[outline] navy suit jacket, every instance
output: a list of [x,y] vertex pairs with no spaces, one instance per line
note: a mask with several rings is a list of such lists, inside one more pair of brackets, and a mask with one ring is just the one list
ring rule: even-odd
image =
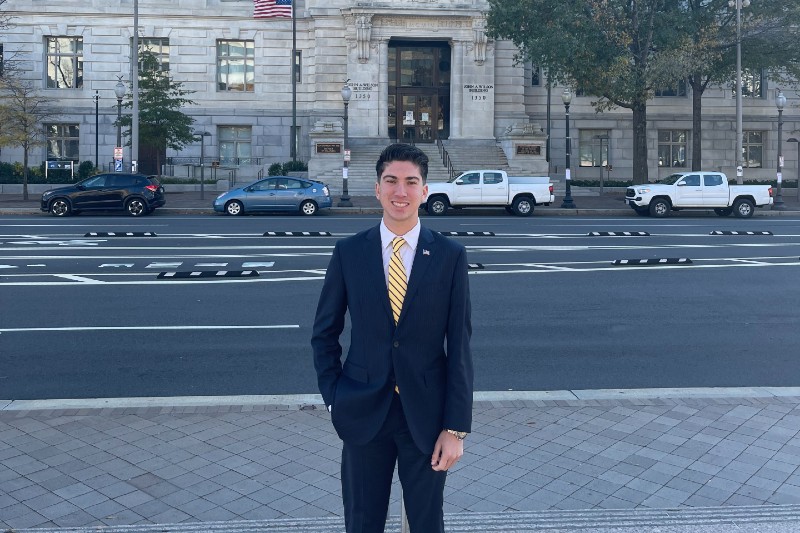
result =
[[[395,326],[388,297],[382,259],[380,227],[377,226],[337,242],[327,271],[316,314],[312,342],[319,389],[326,405],[332,406],[332,422],[341,440],[359,445],[367,443],[378,433],[388,413],[396,383],[399,388],[403,409],[413,440],[423,453],[432,453],[436,440],[443,429],[471,432],[473,385],[473,369],[470,349],[471,317],[466,250],[458,243],[422,226],[399,323]],[[341,334],[345,326],[345,314],[350,314],[351,337],[346,359],[342,362]]]

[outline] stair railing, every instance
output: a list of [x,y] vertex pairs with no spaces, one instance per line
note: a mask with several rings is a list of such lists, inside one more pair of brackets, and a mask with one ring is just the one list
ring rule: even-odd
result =
[[437,146],[439,153],[442,158],[442,164],[446,167],[448,171],[449,179],[451,179],[457,174],[452,164],[452,161],[449,154],[443,144],[441,139],[436,139]]

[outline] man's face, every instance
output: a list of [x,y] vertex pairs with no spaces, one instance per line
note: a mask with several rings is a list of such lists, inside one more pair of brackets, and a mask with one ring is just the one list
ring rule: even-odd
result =
[[386,226],[397,235],[403,235],[416,225],[419,216],[418,211],[421,204],[427,196],[428,188],[423,182],[418,166],[411,162],[405,161],[395,161],[388,164],[381,175],[380,179],[376,184],[376,195],[383,208],[383,216]]

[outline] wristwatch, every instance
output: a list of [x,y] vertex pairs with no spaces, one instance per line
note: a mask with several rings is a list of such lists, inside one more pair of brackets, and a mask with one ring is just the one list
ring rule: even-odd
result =
[[445,431],[450,434],[456,437],[459,441],[463,441],[466,437],[469,434],[466,432],[462,432],[450,429],[446,429]]

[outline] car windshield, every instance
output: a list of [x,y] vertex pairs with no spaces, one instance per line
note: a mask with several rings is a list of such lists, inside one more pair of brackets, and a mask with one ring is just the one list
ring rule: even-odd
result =
[[683,174],[673,174],[671,175],[658,181],[658,183],[666,184],[671,185],[676,183],[679,179],[683,177]]

